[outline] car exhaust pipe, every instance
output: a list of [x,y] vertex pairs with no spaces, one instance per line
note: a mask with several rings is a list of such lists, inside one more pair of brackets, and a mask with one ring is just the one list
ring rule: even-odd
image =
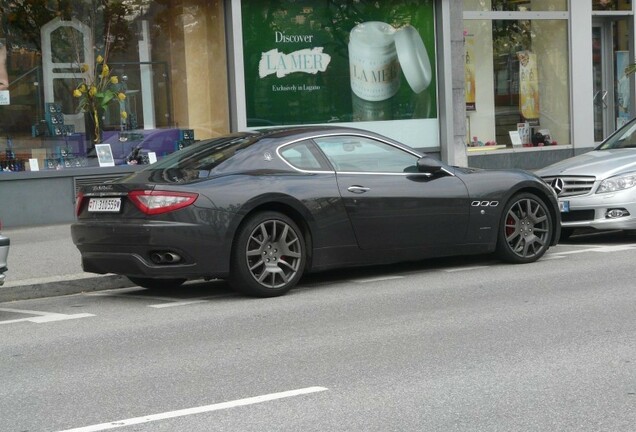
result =
[[181,258],[178,254],[171,252],[167,252],[163,254],[164,260],[164,262],[167,263],[176,263],[180,261],[182,259]]
[[150,258],[153,263],[158,265],[167,264],[174,264],[179,262],[182,260],[181,256],[173,252],[165,251],[161,251],[159,252],[155,252],[151,253]]

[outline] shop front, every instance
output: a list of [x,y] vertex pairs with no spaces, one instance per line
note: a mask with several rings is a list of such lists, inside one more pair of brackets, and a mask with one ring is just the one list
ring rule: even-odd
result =
[[[457,137],[454,110],[462,95],[453,89],[452,69],[461,70],[461,50],[453,57],[451,41],[460,48],[461,34],[451,37],[451,15],[456,23],[461,22],[461,9],[456,2],[428,0],[333,2],[319,0],[291,1],[220,0],[152,1],[73,0],[66,2],[11,2],[1,11],[0,56],[3,66],[0,78],[0,216],[6,226],[29,225],[73,221],[73,198],[79,185],[118,178],[194,142],[237,130],[308,124],[346,124],[377,131],[448,160],[465,155],[463,140]],[[457,146],[439,144],[448,140],[456,142]]]
[[199,140],[214,137],[229,131],[225,6],[221,0],[166,2],[142,0],[124,1],[72,0],[63,2],[5,2],[0,13],[0,214],[6,227],[73,221],[75,192],[80,185],[114,179]]
[[634,115],[634,77],[625,73],[625,67],[634,62],[634,19],[632,2],[620,0],[587,0],[583,1],[549,0],[510,1],[500,0],[464,0],[463,19],[465,46],[466,140],[469,166],[489,168],[510,167],[534,169],[592,149]]
[[6,227],[73,221],[73,200],[78,185],[118,178],[194,142],[238,130],[310,124],[341,124],[377,131],[454,164],[477,167],[536,169],[592,148],[634,114],[634,75],[624,75],[625,66],[634,62],[634,18],[632,2],[625,0],[417,0],[334,2],[322,0],[192,0],[170,1],[142,0],[71,0],[63,2],[9,2],[0,12],[0,216]]

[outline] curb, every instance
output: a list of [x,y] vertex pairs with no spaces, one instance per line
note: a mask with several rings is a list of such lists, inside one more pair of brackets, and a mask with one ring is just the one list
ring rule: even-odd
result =
[[48,297],[61,296],[96,291],[131,287],[135,285],[124,276],[116,275],[108,275],[92,277],[81,276],[73,276],[45,278],[12,282],[8,279],[4,286],[0,288],[0,303]]

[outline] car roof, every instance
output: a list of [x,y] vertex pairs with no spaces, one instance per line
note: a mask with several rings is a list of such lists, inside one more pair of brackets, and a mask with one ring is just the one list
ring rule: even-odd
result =
[[379,135],[371,131],[352,127],[340,126],[316,125],[306,126],[298,126],[278,127],[262,129],[257,129],[252,131],[264,137],[282,139],[293,137],[309,137],[317,135],[332,134],[354,134],[367,135],[392,141],[390,138]]

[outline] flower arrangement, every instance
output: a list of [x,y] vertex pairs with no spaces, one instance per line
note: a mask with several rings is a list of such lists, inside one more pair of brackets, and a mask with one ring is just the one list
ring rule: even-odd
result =
[[[92,118],[92,123],[94,126],[94,132],[95,142],[99,142],[101,134],[99,116],[105,110],[109,103],[116,101],[124,101],[127,95],[122,91],[120,91],[119,78],[112,74],[107,62],[109,50],[110,33],[108,30],[104,51],[104,55],[99,54],[96,58],[94,67],[91,69],[89,65],[84,63],[79,66],[80,71],[82,75],[81,81],[73,91],[73,96],[79,99],[79,110],[89,114]],[[124,109],[120,114],[122,120],[126,120],[128,114]]]

